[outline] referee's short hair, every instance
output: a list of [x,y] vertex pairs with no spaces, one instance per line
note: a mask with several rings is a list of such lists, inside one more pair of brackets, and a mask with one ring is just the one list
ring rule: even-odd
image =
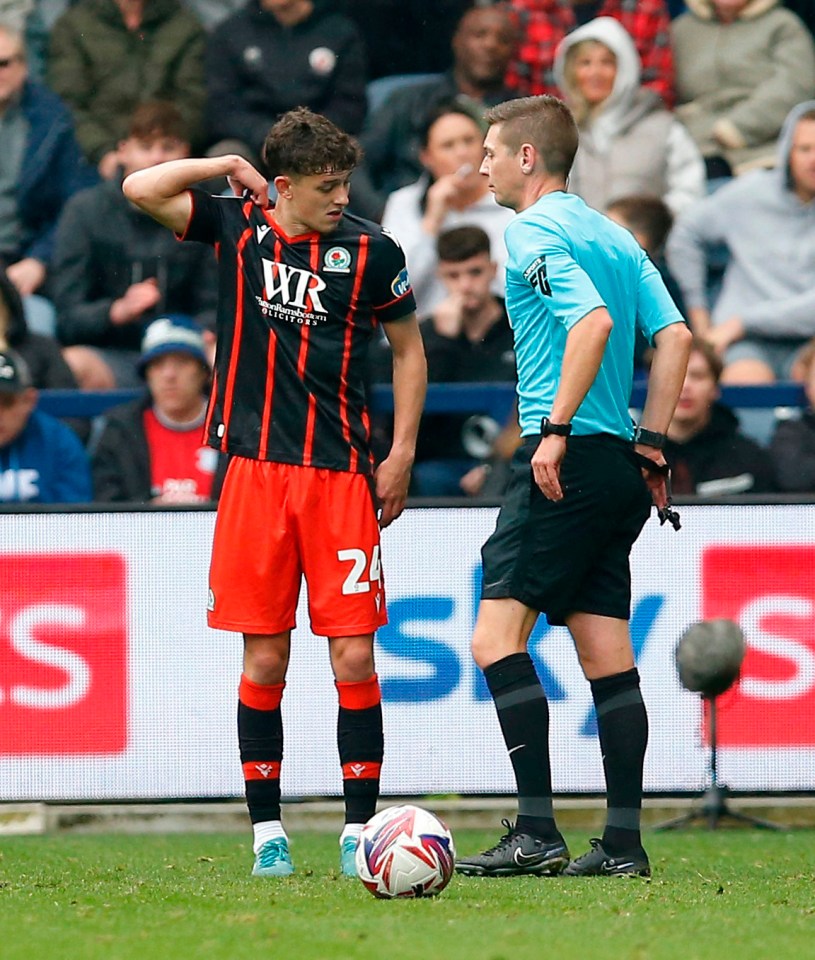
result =
[[498,123],[502,125],[500,139],[516,154],[524,143],[532,144],[542,159],[547,171],[552,175],[566,177],[571,169],[578,146],[578,129],[572,113],[564,102],[550,95],[541,95],[505,101],[489,109],[484,116],[490,125]]
[[489,235],[482,228],[475,225],[465,225],[442,232],[437,238],[437,254],[440,262],[459,263],[484,253],[489,257],[491,252]]
[[350,171],[358,165],[362,157],[362,148],[354,138],[343,131],[327,118],[304,107],[298,107],[282,115],[272,127],[267,135],[262,148],[262,157],[270,176],[285,175],[303,176]]

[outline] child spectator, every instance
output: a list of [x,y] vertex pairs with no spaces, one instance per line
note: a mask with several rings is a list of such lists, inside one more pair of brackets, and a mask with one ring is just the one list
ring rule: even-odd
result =
[[684,316],[686,315],[681,291],[667,264],[665,257],[665,245],[673,224],[673,216],[664,201],[652,196],[633,195],[618,198],[609,205],[606,212],[611,219],[628,229],[648,255],[660,274],[677,307]]

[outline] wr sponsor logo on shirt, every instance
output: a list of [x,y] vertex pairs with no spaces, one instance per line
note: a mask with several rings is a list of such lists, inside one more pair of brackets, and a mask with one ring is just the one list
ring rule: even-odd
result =
[[326,289],[326,283],[321,277],[310,272],[282,263],[262,258],[265,299],[258,298],[263,313],[285,321],[308,325],[314,325],[327,318],[328,313],[319,295]]

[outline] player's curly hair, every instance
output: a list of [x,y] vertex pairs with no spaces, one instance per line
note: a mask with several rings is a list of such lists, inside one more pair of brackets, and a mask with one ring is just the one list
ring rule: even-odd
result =
[[325,117],[304,107],[298,107],[281,116],[267,134],[262,150],[262,157],[270,176],[285,175],[306,176],[316,174],[349,171],[358,165],[362,157],[362,149],[358,142]]

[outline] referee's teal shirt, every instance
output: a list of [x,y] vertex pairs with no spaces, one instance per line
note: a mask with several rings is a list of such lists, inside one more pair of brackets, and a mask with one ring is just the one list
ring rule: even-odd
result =
[[635,334],[638,326],[650,344],[658,331],[671,324],[684,322],[655,267],[630,233],[584,203],[579,197],[561,191],[545,195],[511,221],[505,232],[508,257],[506,272],[506,304],[515,339],[519,420],[523,437],[540,432],[541,417],[550,415],[558,385],[568,330],[594,309],[606,306],[614,325],[596,378],[573,418],[573,435],[608,433],[630,440],[634,432],[628,409],[632,387]]

